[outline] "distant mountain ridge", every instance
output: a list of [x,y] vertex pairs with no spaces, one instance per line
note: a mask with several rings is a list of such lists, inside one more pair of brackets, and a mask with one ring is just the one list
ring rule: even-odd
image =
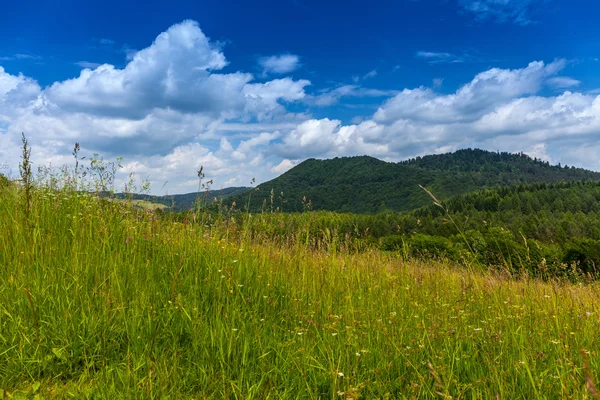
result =
[[543,183],[583,180],[600,180],[600,173],[579,168],[551,165],[547,162],[532,158],[522,153],[491,152],[478,149],[465,149],[450,153],[420,157],[396,163],[387,162],[368,156],[347,157],[324,160],[308,159],[277,178],[259,185],[249,193],[232,195],[226,199],[226,203],[248,204],[249,196],[251,210],[278,208],[284,211],[302,211],[310,201],[311,209],[343,212],[372,213],[389,210],[398,211],[414,209],[430,204],[432,200],[418,185],[423,185],[441,200],[482,189],[516,184]]
[[212,190],[182,194],[158,196],[143,194],[133,194],[129,195],[122,193],[116,193],[114,197],[122,199],[128,197],[134,200],[144,200],[153,203],[162,204],[167,206],[170,211],[186,211],[194,208],[195,204],[199,200],[204,204],[211,204],[215,198],[219,200],[225,199],[232,196],[247,192],[251,188],[245,187],[231,187],[218,190]]

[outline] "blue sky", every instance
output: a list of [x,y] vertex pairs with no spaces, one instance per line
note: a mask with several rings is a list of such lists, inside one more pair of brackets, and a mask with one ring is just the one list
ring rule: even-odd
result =
[[0,168],[16,171],[20,131],[29,136],[37,164],[68,164],[73,143],[79,141],[85,154],[97,152],[108,158],[126,157],[122,177],[132,172],[152,180],[155,193],[194,191],[197,184],[195,172],[200,164],[217,186],[248,185],[253,176],[259,182],[271,179],[304,159],[366,154],[391,161],[467,147],[524,152],[543,159],[600,170],[598,135],[600,128],[600,40],[595,16],[600,15],[600,4],[588,1],[540,0],[417,0],[336,2],[304,0],[254,1],[165,1],[91,3],[59,1],[7,2],[0,13]]

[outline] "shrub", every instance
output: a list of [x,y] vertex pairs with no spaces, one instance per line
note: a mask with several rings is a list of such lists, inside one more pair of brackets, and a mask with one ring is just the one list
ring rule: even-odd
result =
[[594,273],[598,271],[598,267],[600,264],[600,241],[586,238],[578,238],[573,240],[566,246],[563,261],[569,264],[576,263],[583,273]]
[[5,176],[2,174],[0,174],[0,189],[7,187],[8,187],[11,185],[11,181]]
[[411,235],[408,245],[412,254],[418,256],[433,257],[437,258],[443,256],[449,257],[453,255],[451,243],[448,238],[437,236],[432,236],[420,234]]

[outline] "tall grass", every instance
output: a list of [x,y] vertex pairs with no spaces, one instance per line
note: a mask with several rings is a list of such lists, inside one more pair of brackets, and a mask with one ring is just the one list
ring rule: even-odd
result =
[[[308,231],[282,230],[281,234],[299,240],[273,240],[242,234],[244,227],[226,223],[209,225],[191,215],[183,223],[151,211],[142,211],[72,190],[30,188],[29,195],[21,186],[0,185],[0,388],[6,398],[245,398],[312,398],[316,399],[399,398],[593,398],[599,377],[600,287],[597,283],[575,284],[560,281],[510,280],[491,273],[475,272],[443,262],[413,260],[374,250],[354,251],[327,241],[328,234],[322,234],[316,247]],[[258,224],[262,220],[248,214],[245,224]],[[30,196],[29,208],[24,206],[23,196]]]

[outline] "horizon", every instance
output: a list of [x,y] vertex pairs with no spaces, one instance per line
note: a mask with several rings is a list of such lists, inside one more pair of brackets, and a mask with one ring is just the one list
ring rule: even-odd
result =
[[309,0],[261,1],[248,8],[233,0],[219,3],[176,1],[167,7],[150,1],[141,14],[137,3],[109,1],[98,6],[60,1],[50,6],[42,2],[8,5],[0,22],[0,171],[18,171],[22,131],[31,143],[34,166],[73,164],[72,149],[77,141],[81,146],[81,157],[96,153],[108,160],[124,157],[117,190],[131,172],[152,182],[152,195],[194,193],[198,185],[196,172],[201,165],[214,188],[249,187],[254,177],[257,185],[275,178],[305,160],[364,155],[390,162],[470,148],[525,154],[548,162],[599,171],[600,93],[598,27],[593,18],[600,5],[560,0],[420,0],[363,4],[353,0],[341,7],[336,3]]
[[[460,149],[451,152],[434,154],[430,154],[422,156],[413,157],[397,161],[385,161],[369,155],[363,154],[364,155],[343,156],[328,158],[309,158],[299,161],[297,165],[270,180],[251,186],[233,186],[216,188],[211,186],[207,189],[198,191],[198,190],[182,193],[168,193],[160,194],[150,193],[149,196],[164,197],[186,195],[193,195],[204,192],[207,190],[211,192],[217,192],[229,189],[254,189],[262,184],[267,183],[278,178],[307,161],[313,160],[318,161],[325,161],[348,158],[356,158],[369,157],[385,163],[402,163],[420,159],[431,156],[439,156],[453,154],[459,151],[484,151],[490,153],[498,154],[523,155],[529,157],[532,161],[543,164],[547,163],[549,167],[582,169],[594,172],[600,172],[600,171],[588,170],[578,166],[558,163],[554,164],[538,158],[529,156],[528,154],[522,152],[518,153],[511,153],[495,151],[485,150],[477,148],[466,148]],[[124,194],[121,192],[115,192],[119,194]]]

